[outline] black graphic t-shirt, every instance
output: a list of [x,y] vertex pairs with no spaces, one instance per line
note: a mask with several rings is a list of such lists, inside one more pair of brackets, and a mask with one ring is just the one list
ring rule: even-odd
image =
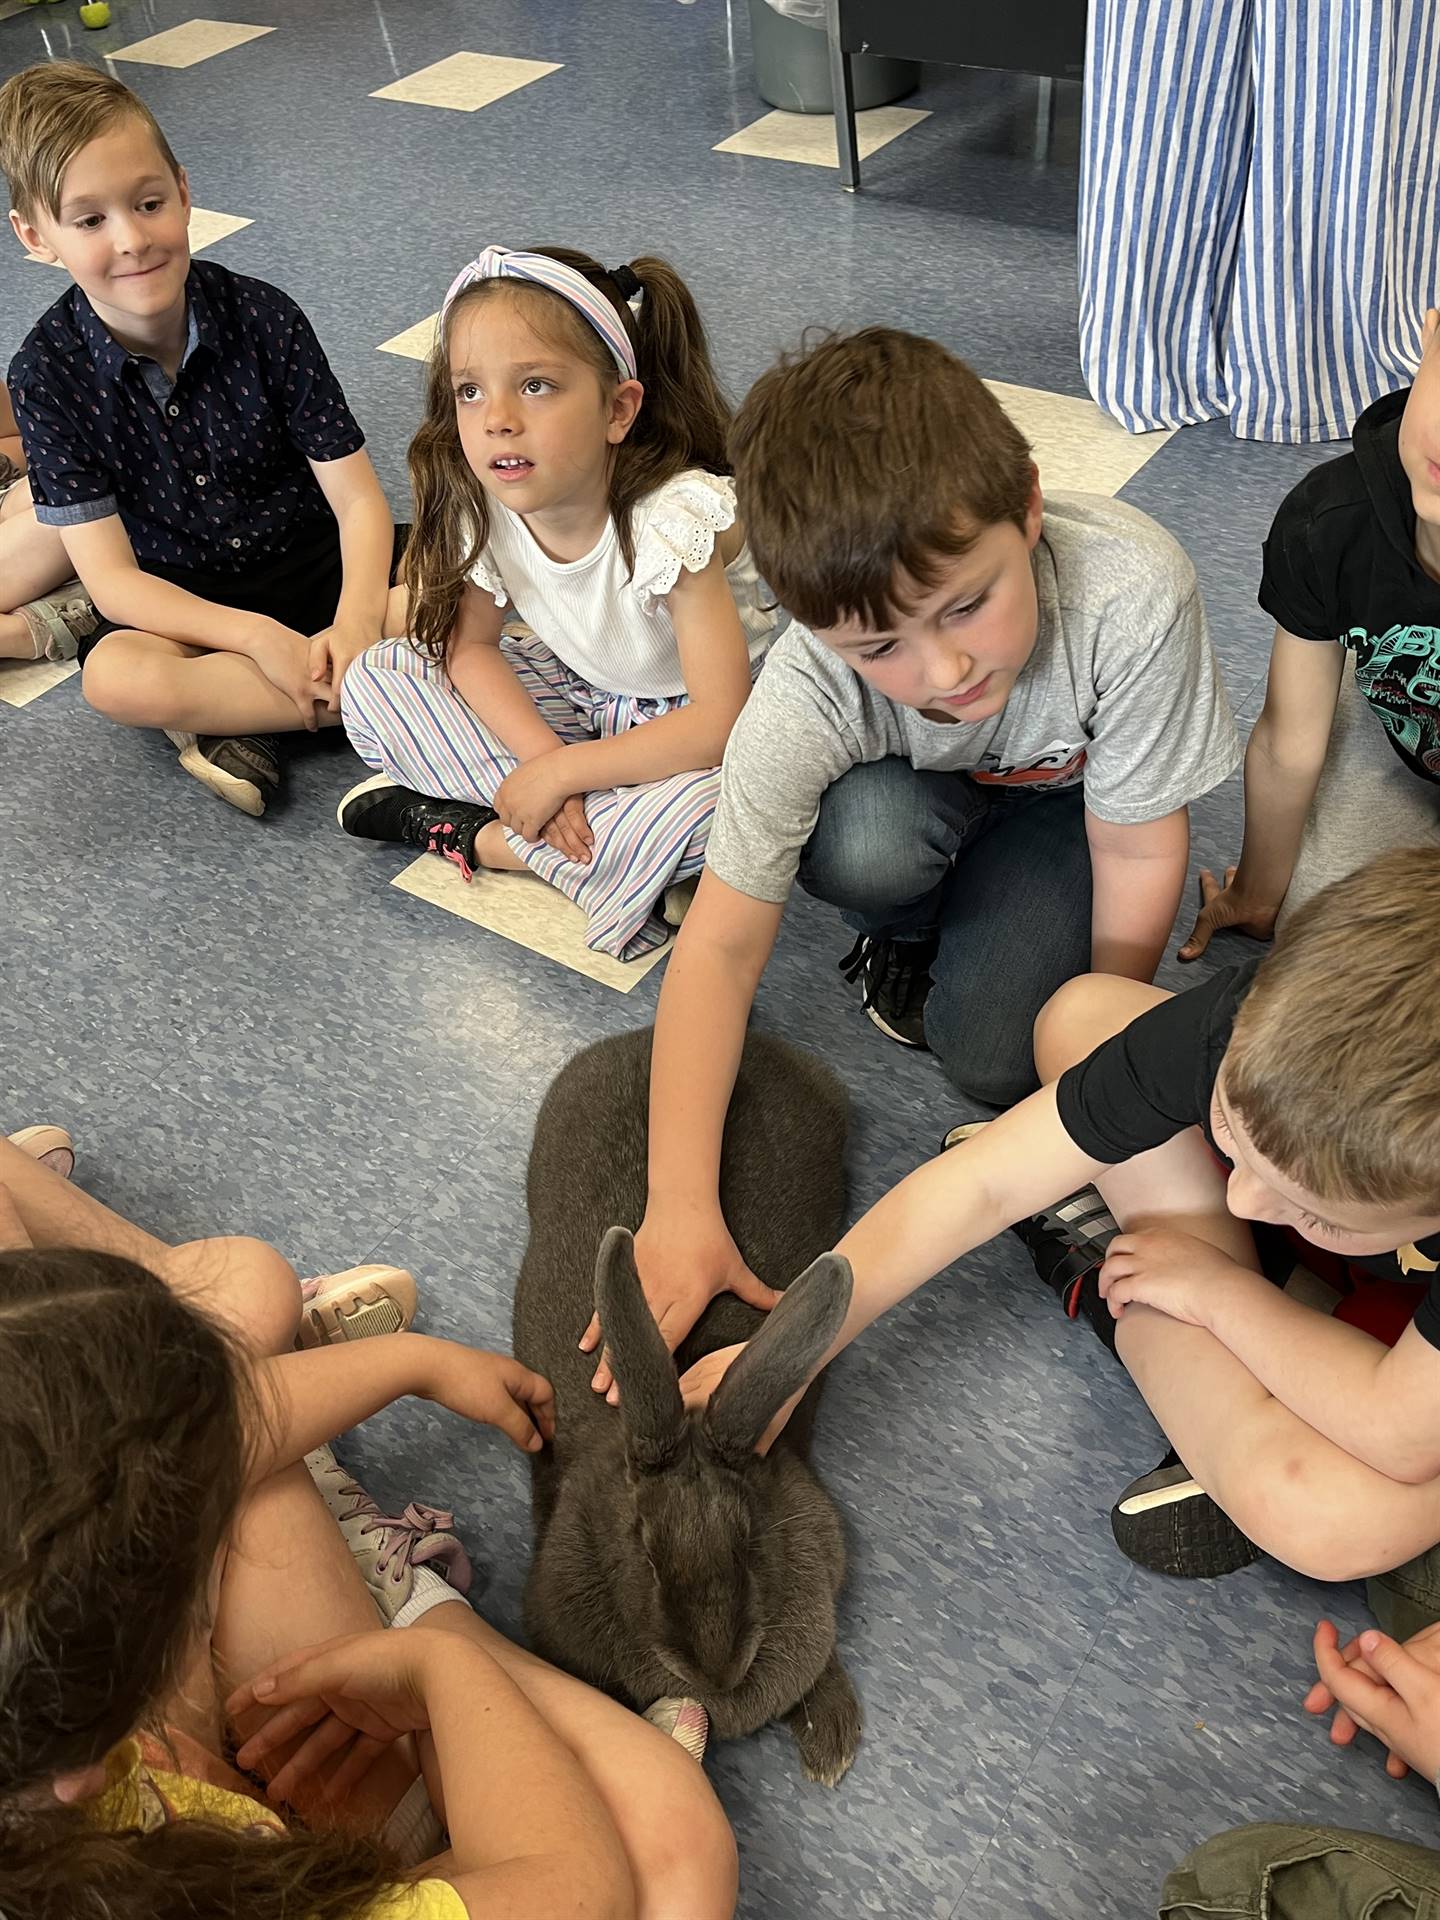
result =
[[1355,655],[1356,686],[1376,713],[1397,753],[1415,774],[1440,783],[1440,583],[1427,573],[1415,555],[1416,517],[1410,487],[1399,458],[1398,433],[1408,389],[1375,402],[1355,425],[1352,452],[1314,469],[1283,501],[1265,545],[1260,604],[1280,626],[1300,639],[1340,643]]
[[[1056,1086],[1058,1113],[1068,1135],[1086,1155],[1113,1166],[1168,1141],[1189,1126],[1199,1125],[1212,1151],[1227,1166],[1234,1164],[1214,1137],[1210,1118],[1213,1089],[1238,1011],[1261,961],[1219,971],[1201,984],[1153,1007],[1063,1075]],[[1414,1281],[1432,1276],[1414,1316],[1414,1325],[1433,1346],[1440,1343],[1440,1235],[1417,1244],[1350,1263],[1385,1279]]]

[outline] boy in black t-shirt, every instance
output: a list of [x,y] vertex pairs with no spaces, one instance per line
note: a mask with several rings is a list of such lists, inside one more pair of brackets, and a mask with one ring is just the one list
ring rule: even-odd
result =
[[[1142,1563],[1174,1573],[1226,1572],[1262,1550],[1319,1579],[1350,1580],[1389,1569],[1440,1542],[1440,1275],[1395,1347],[1299,1303],[1263,1277],[1248,1223],[1286,1229],[1345,1258],[1423,1279],[1440,1266],[1440,848],[1394,851],[1326,889],[1297,913],[1266,960],[1222,973],[1182,996],[1114,976],[1088,975],[1062,986],[1036,1022],[1037,1069],[1050,1084],[911,1175],[877,1204],[838,1245],[855,1270],[851,1307],[827,1361],[882,1312],[959,1256],[1094,1177],[1122,1230],[1068,1297],[1111,1341],[1182,1460],[1117,1514],[1117,1539]],[[688,1402],[703,1404],[736,1351],[733,1347],[694,1366],[681,1382]]]
[[1228,926],[1268,939],[1280,918],[1321,887],[1388,847],[1440,841],[1440,311],[1426,314],[1421,362],[1412,388],[1377,401],[1354,424],[1352,452],[1316,468],[1285,498],[1265,544],[1260,604],[1277,623],[1264,707],[1251,735],[1245,762],[1246,817],[1241,855],[1222,889],[1208,872],[1201,875],[1204,905],[1180,959],[1198,958],[1214,932]]

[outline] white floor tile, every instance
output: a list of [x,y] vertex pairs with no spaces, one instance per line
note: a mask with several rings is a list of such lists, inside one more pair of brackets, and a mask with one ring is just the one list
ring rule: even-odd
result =
[[624,963],[591,950],[584,945],[585,919],[580,909],[536,876],[480,871],[468,884],[454,865],[424,854],[391,882],[394,887],[552,960],[622,994],[630,992],[669,950],[668,945],[637,961]]
[[435,331],[439,316],[437,311],[407,329],[380,344],[378,350],[419,361],[427,360],[435,337]]
[[57,663],[43,660],[35,662],[0,661],[0,702],[17,708],[25,706],[45,692],[80,671],[75,661]]
[[1173,429],[1133,436],[1089,400],[988,380],[988,386],[1032,445],[1043,488],[1115,495],[1170,439]]
[[242,24],[237,22],[195,18],[176,27],[109,52],[107,58],[180,69],[188,68],[221,53],[273,32],[274,27]]
[[[801,114],[774,110],[718,144],[713,151],[834,168],[839,168],[834,117],[827,114]],[[925,110],[883,106],[856,114],[858,152],[862,161],[929,116]]]
[[371,97],[471,113],[557,70],[560,64],[466,52],[458,52],[374,91]]

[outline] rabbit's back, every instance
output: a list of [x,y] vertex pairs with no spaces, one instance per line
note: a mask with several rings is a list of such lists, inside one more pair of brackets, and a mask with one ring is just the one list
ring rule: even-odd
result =
[[[596,1254],[605,1231],[615,1224],[638,1230],[647,1197],[649,1075],[652,1033],[646,1029],[607,1038],[574,1057],[552,1083],[539,1111],[527,1174],[530,1237],[516,1289],[515,1352],[529,1364],[547,1373],[562,1394],[571,1375],[587,1381],[594,1362],[576,1353],[576,1341],[592,1310]],[[751,1032],[747,1037],[726,1124],[721,1169],[721,1201],[727,1222],[748,1265],[768,1285],[782,1289],[839,1236],[843,1223],[847,1099],[839,1081],[820,1061],[774,1036]],[[683,1365],[711,1349],[749,1338],[761,1315],[728,1293],[715,1300],[680,1350]]]

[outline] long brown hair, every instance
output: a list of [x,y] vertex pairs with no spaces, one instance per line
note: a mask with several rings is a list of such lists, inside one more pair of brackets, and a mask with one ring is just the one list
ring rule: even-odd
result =
[[80,1805],[63,1806],[50,1793],[56,1775],[92,1767],[136,1729],[156,1719],[204,1622],[207,1581],[243,1497],[248,1453],[260,1416],[243,1367],[220,1330],[147,1271],[122,1258],[83,1250],[0,1253],[0,1481],[7,1509],[0,1544],[0,1910],[12,1920],[172,1920],[202,1915],[251,1920],[335,1920],[361,1912],[389,1878],[376,1849],[350,1839],[302,1832],[256,1836],[206,1820],[185,1820],[147,1832],[103,1830]]
[[[410,446],[408,457],[414,500],[414,522],[404,564],[411,595],[410,629],[417,648],[444,661],[467,576],[488,539],[489,514],[486,490],[467,462],[460,442],[449,361],[450,339],[459,314],[481,301],[501,295],[522,303],[526,317],[592,366],[607,393],[621,377],[603,341],[563,297],[527,282],[495,280],[478,283],[457,298],[440,324],[427,367],[425,417]],[[614,303],[635,346],[638,377],[645,390],[638,416],[610,461],[607,499],[627,567],[634,568],[631,511],[642,498],[690,466],[728,474],[726,443],[731,409],[720,388],[695,300],[673,267],[659,257],[641,256],[628,264],[643,289],[637,317],[605,267],[581,252],[559,247],[533,248],[581,273]]]

